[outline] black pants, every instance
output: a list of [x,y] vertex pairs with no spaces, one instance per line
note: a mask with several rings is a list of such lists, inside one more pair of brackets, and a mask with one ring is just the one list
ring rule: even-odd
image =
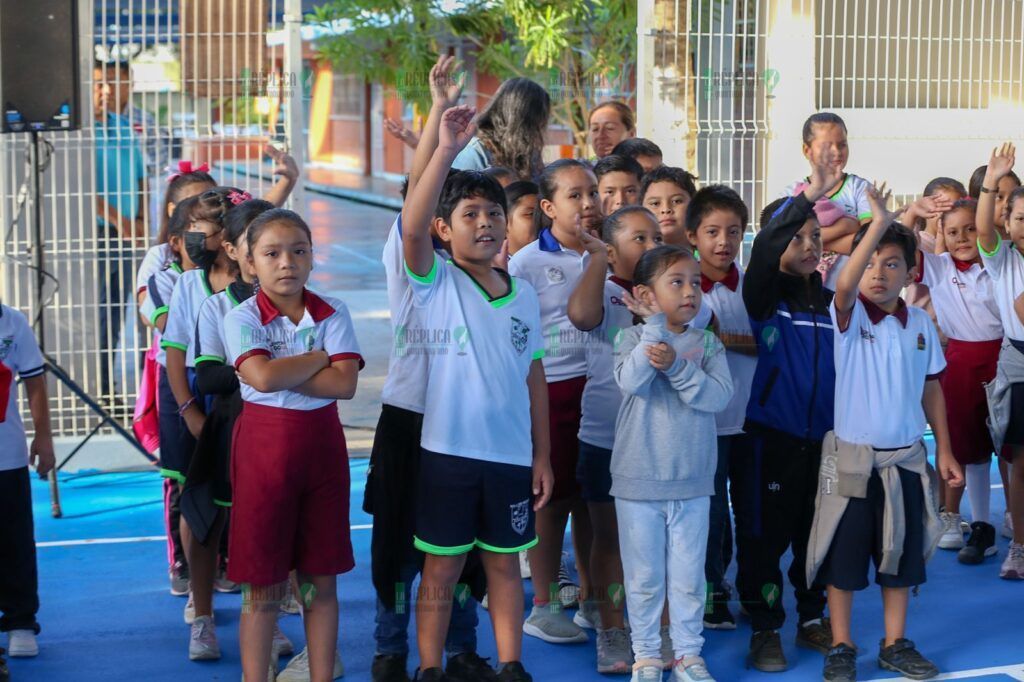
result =
[[822,443],[798,438],[769,428],[748,433],[749,447],[737,449],[730,461],[731,490],[735,516],[738,566],[737,585],[743,605],[750,614],[753,632],[780,629],[785,619],[782,598],[783,581],[780,562],[787,549],[792,548],[793,558],[788,574],[796,596],[800,623],[822,617],[826,601],[823,586],[817,585],[807,586],[805,568],[808,539],[813,517]]
[[32,630],[38,634],[40,629],[35,617],[39,608],[36,554],[29,474],[28,466],[17,469],[0,471],[0,554],[3,558],[0,565],[0,631],[21,630]]

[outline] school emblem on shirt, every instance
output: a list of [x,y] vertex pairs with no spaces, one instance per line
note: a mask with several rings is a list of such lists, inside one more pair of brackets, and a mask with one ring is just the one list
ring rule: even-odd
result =
[[919,333],[917,337],[917,348],[920,352],[926,350],[926,342],[925,337],[923,333]]
[[470,337],[468,328],[464,326],[458,326],[453,331],[453,336],[458,348],[457,355],[462,356],[466,355],[465,349],[468,344]]
[[779,337],[779,330],[774,326],[767,326],[762,330],[761,337],[762,335],[762,340],[766,346],[769,352],[771,352],[778,341]]
[[5,360],[9,354],[13,346],[13,337],[7,337],[9,338],[0,339],[0,361]]
[[559,284],[565,281],[565,275],[562,269],[556,266],[550,266],[545,269],[545,274],[550,284]]
[[522,321],[512,316],[511,321],[511,342],[518,355],[522,355],[526,348],[528,339],[529,327]]
[[527,529],[529,518],[529,506],[530,500],[528,499],[510,505],[511,523],[513,529],[518,535],[523,535]]
[[874,343],[876,338],[874,334],[868,329],[861,327],[860,330],[860,339]]

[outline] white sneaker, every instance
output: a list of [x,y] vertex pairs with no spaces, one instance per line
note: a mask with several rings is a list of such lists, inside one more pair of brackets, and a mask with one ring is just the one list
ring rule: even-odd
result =
[[216,635],[214,622],[211,616],[197,616],[191,625],[189,648],[189,659],[193,661],[206,660],[217,660],[221,658],[221,653]]
[[961,515],[957,513],[947,512],[941,512],[940,517],[943,527],[943,532],[937,547],[944,549],[953,549],[958,550],[964,548],[964,541],[963,532],[961,526]]
[[528,635],[539,638],[547,642],[557,644],[586,642],[588,638],[584,630],[574,623],[562,610],[549,604],[541,606],[534,605],[530,614],[523,626],[523,632]]
[[189,625],[193,624],[195,617],[195,607],[193,595],[190,590],[188,594],[188,599],[183,612],[184,622]]
[[670,635],[670,627],[666,625],[660,628],[661,643],[660,652],[662,660],[662,666],[663,670],[668,670],[672,669],[675,663],[674,650]]
[[1009,511],[1004,511],[1004,518],[1001,533],[1004,538],[1012,540],[1013,538],[1013,524],[1012,517]]
[[[277,675],[277,682],[309,682],[310,678],[308,656],[308,649],[305,648],[291,660],[286,668]],[[344,667],[339,652],[336,651],[333,673],[333,679],[341,678],[344,674]]]
[[1010,542],[1008,554],[1003,563],[1000,570],[1000,577],[1004,579],[1019,580],[1024,580],[1024,545],[1012,542]]
[[704,659],[699,656],[686,656],[674,666],[672,673],[672,678],[673,682],[716,682],[707,669]]
[[647,665],[638,665],[633,668],[630,682],[662,682],[663,670],[657,665],[649,664]]
[[598,630],[602,629],[602,623],[599,609],[596,602],[588,600],[581,603],[578,610],[572,619],[574,623],[583,629]]
[[8,632],[8,644],[7,649],[9,657],[33,657],[37,656],[39,652],[35,632],[27,629],[17,629]]
[[294,652],[294,647],[292,642],[283,632],[280,628],[279,624],[275,622],[273,634],[272,648],[275,655],[279,657],[284,656],[291,656]]

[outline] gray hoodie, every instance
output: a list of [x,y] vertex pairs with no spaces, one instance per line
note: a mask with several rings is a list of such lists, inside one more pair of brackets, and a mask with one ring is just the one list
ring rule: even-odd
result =
[[[614,349],[615,379],[623,393],[623,401],[618,415],[611,464],[612,496],[632,500],[661,500],[687,499],[713,495],[717,453],[715,414],[725,408],[734,392],[723,345],[710,331],[687,328],[681,335],[668,331],[663,313],[649,318],[645,324],[622,330],[616,339]],[[666,373],[655,369],[645,354],[646,345],[666,342],[676,350],[676,360]]]

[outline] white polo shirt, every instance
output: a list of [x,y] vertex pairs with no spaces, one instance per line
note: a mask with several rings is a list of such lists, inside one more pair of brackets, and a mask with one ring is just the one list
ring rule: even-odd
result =
[[568,301],[589,259],[589,253],[580,254],[562,247],[549,228],[541,231],[539,237],[512,256],[509,262],[509,274],[527,281],[536,292],[540,302],[542,327],[545,345],[544,367],[547,381],[551,383],[587,375],[586,356],[587,333],[576,329],[569,319],[567,312]]
[[[307,290],[304,292],[305,312],[298,324],[293,324],[289,318],[281,314],[261,290],[228,312],[224,319],[224,332],[226,359],[238,369],[245,360],[258,354],[272,359],[297,356],[310,351],[323,350],[328,354],[332,363],[349,359],[358,360],[360,370],[365,364],[357,341],[350,315],[345,304],[337,298],[319,296]],[[304,411],[314,410],[337,402],[332,399],[314,398],[289,390],[266,393],[255,390],[240,377],[241,394],[244,401],[267,406]]]
[[1024,255],[1013,244],[1002,241],[997,234],[998,244],[992,252],[986,252],[979,243],[979,249],[986,269],[994,283],[994,296],[999,310],[1005,336],[1019,342],[1024,341],[1024,326],[1014,309],[1014,300],[1024,292]]
[[174,254],[168,242],[163,244],[158,244],[148,249],[138,269],[136,279],[136,291],[139,292],[146,290],[150,279],[155,273],[167,267],[174,262]]
[[0,423],[0,471],[7,471],[28,466],[28,446],[18,407],[17,378],[22,380],[43,374],[45,370],[43,359],[32,331],[24,315],[19,311],[0,303],[0,361],[10,372],[8,386],[0,386],[7,394],[6,410]]
[[908,306],[900,299],[896,313],[888,314],[866,299],[858,298],[853,307],[848,325],[844,330],[840,328],[834,303],[830,308],[835,330],[836,383],[835,388],[835,434],[840,439],[853,444],[866,444],[878,449],[902,448],[920,440],[927,426],[922,401],[925,380],[939,377],[946,365],[936,327],[924,310]]
[[194,338],[196,325],[200,308],[203,302],[214,293],[204,270],[198,268],[182,273],[174,287],[167,314],[167,320],[161,342],[161,349],[176,348],[186,353],[186,367],[194,368],[195,355]]
[[531,467],[533,454],[529,395],[527,379],[532,361],[544,356],[539,300],[533,288],[523,280],[509,276],[509,292],[493,300],[474,279],[451,260],[444,261],[436,255],[430,272],[423,278],[408,271],[414,304],[422,311],[423,326],[440,342],[445,341],[444,351],[430,355],[424,418],[421,440],[422,447],[433,452],[475,459]]
[[[183,271],[177,263],[172,261],[169,266],[154,273],[150,277],[146,286],[147,294],[140,307],[140,314],[146,317],[155,325],[158,319],[167,314],[175,286]],[[166,352],[160,343],[161,336],[159,331],[154,331],[154,341],[157,346],[156,360],[162,366],[166,367]]]
[[1003,338],[1003,328],[995,295],[994,282],[986,269],[981,264],[956,261],[949,253],[935,254],[923,251],[923,260],[919,281],[929,288],[931,301],[940,329],[949,338],[969,342],[997,340]]
[[[408,278],[406,274],[401,229],[401,213],[393,223],[381,257],[385,268],[392,333],[392,343],[388,366],[388,373],[382,390],[381,403],[423,414],[426,395],[427,367],[430,355],[443,351],[449,345],[445,337],[432,334],[422,323],[422,313],[413,303]],[[448,255],[440,242],[434,241],[435,253],[443,260],[447,260]]]
[[217,362],[223,364],[227,364],[227,351],[224,333],[224,321],[228,313],[241,303],[230,284],[224,291],[215,294],[204,301],[200,307],[195,336],[195,362],[197,366],[204,362]]
[[[716,283],[702,275],[702,305],[711,309],[718,321],[720,334],[752,335],[749,317],[743,301],[742,290],[744,271],[735,262],[725,280]],[[757,357],[736,352],[726,349],[726,357],[734,387],[733,396],[725,409],[716,415],[717,434],[722,436],[742,434],[753,378],[757,364]]]

